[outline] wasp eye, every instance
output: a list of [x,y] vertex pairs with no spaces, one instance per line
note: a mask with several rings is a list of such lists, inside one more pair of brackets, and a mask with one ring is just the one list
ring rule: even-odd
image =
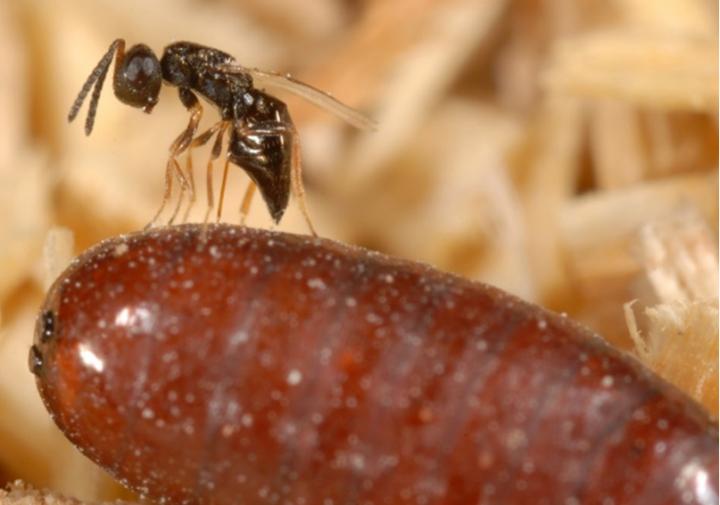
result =
[[149,80],[151,80],[156,69],[155,63],[151,57],[137,55],[130,60],[125,67],[124,72],[128,82],[133,86],[137,88],[144,87]]
[[157,101],[162,81],[162,74],[159,61],[151,49],[144,45],[140,44],[132,47],[125,55],[122,67],[116,70],[114,82],[115,93],[119,100],[131,106],[141,108],[147,112],[151,111]]

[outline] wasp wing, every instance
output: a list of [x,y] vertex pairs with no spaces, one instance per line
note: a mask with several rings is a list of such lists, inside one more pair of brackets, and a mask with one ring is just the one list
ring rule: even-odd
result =
[[320,107],[342,119],[357,128],[365,130],[375,130],[377,126],[375,122],[354,109],[341,102],[329,94],[290,76],[241,66],[235,63],[231,63],[219,66],[223,71],[231,73],[243,73],[250,74],[253,78],[255,86],[261,88],[268,87],[281,89],[294,94]]

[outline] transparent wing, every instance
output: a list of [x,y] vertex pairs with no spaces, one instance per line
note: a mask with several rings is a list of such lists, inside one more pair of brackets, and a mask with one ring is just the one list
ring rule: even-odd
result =
[[344,104],[329,94],[287,75],[244,67],[234,63],[219,66],[223,71],[231,73],[246,73],[252,76],[256,87],[261,88],[268,87],[281,89],[297,95],[335,115],[357,128],[365,130],[375,130],[377,126],[375,122],[354,109]]

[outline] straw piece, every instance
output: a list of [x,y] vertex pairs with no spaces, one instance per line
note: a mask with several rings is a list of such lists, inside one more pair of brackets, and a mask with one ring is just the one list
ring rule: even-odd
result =
[[556,47],[553,64],[546,75],[546,84],[557,92],[567,92],[590,98],[615,98],[641,107],[657,107],[673,110],[699,110],[711,112],[717,109],[718,66],[717,45],[715,41],[676,36],[660,36],[644,33],[621,32],[608,30],[574,37],[562,40]]
[[118,500],[110,502],[95,502],[79,500],[74,498],[67,497],[61,494],[46,490],[37,489],[20,480],[16,480],[8,485],[6,489],[0,489],[0,505],[76,505],[109,504],[120,505],[125,504],[129,505],[133,502],[126,502]]

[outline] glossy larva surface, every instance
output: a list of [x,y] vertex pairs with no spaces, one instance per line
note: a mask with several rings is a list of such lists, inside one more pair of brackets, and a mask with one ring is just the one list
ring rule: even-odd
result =
[[42,309],[30,359],[43,399],[61,430],[87,455],[128,486],[158,502],[233,505],[263,503],[321,505],[530,503],[534,504],[717,503],[717,426],[690,400],[570,321],[493,289],[414,264],[324,240],[222,225],[210,227],[203,238],[201,226],[185,225],[111,239],[83,254],[53,286]]

